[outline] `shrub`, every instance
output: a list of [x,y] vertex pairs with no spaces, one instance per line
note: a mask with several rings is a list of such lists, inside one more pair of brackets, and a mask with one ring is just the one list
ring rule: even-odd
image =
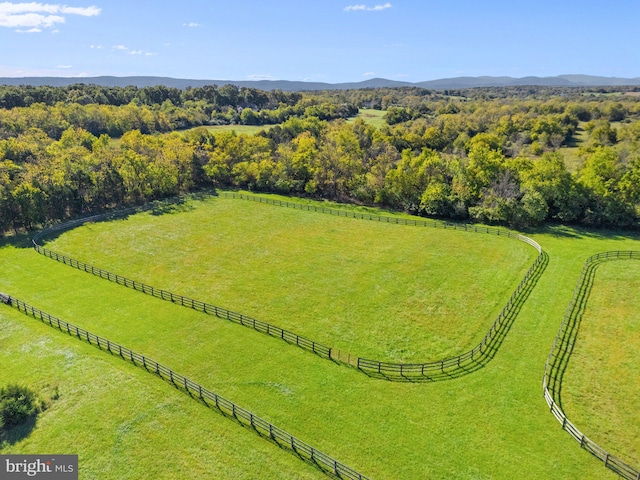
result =
[[40,403],[35,392],[26,387],[15,384],[10,384],[0,389],[0,429],[9,428],[23,423],[31,416],[37,413],[40,409]]

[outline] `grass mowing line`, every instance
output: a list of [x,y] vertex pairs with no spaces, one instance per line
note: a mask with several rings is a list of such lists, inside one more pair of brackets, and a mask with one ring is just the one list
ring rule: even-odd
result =
[[[65,264],[147,294],[225,319],[281,339],[332,361],[352,366],[371,377],[394,381],[436,381],[460,377],[480,369],[493,358],[521,308],[548,263],[548,258],[538,243],[525,236],[500,229],[435,221],[422,221],[353,212],[272,199],[251,195],[221,192],[221,197],[248,200],[266,204],[358,219],[407,225],[449,229],[506,236],[526,243],[538,251],[537,257],[481,342],[469,351],[457,356],[424,363],[395,363],[361,358],[332,348],[271,324],[213,305],[141,283],[57,253],[41,246],[38,241],[48,234],[102,219],[102,215],[67,222],[39,232],[33,239],[33,246],[39,253]],[[113,218],[115,214],[109,213],[106,218]]]
[[210,408],[214,408],[227,417],[232,417],[243,426],[252,428],[258,435],[271,441],[281,447],[292,451],[304,461],[315,465],[326,474],[335,478],[344,478],[356,480],[369,480],[365,476],[283,430],[219,395],[206,389],[199,384],[148,357],[142,355],[114,342],[52,316],[7,294],[0,293],[0,301],[40,320],[46,324],[61,331],[65,331],[70,335],[97,347],[102,350],[105,346],[110,354],[119,356],[124,360],[129,360],[136,366],[141,367],[167,381],[180,390],[184,391],[193,398],[197,393],[197,399]]
[[565,317],[553,345],[545,366],[543,385],[544,396],[552,413],[570,435],[579,442],[582,447],[604,462],[605,466],[625,478],[631,480],[640,480],[640,470],[628,464],[611,454],[584,435],[566,416],[563,409],[561,400],[562,380],[572,353],[575,347],[579,326],[586,308],[598,266],[607,261],[630,259],[640,259],[640,251],[614,251],[601,253],[591,256],[586,260],[580,277],[574,290],[573,297],[565,313]]

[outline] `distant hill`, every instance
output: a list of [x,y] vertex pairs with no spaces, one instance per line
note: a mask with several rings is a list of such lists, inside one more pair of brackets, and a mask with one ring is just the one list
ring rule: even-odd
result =
[[601,86],[640,86],[640,78],[625,78],[579,75],[575,74],[546,77],[538,77],[532,76],[520,78],[483,76],[479,77],[456,77],[412,83],[396,81],[380,78],[375,78],[360,82],[342,83],[331,83],[276,80],[257,80],[253,81],[182,79],[166,77],[140,76],[119,77],[111,76],[87,77],[40,77],[0,78],[0,85],[63,86],[79,83],[123,87],[132,85],[140,87],[161,85],[183,89],[189,87],[199,87],[212,84],[220,85],[231,84],[240,87],[249,87],[266,90],[301,91],[337,90],[390,87],[419,87],[431,89],[453,89],[487,87],[520,86],[594,87]]

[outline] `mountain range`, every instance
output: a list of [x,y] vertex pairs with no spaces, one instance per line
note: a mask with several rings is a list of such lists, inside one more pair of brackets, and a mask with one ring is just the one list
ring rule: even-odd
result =
[[168,77],[138,76],[117,77],[113,76],[79,77],[0,77],[0,85],[63,86],[80,83],[104,86],[123,87],[131,85],[140,87],[161,85],[183,89],[189,87],[198,87],[214,84],[221,86],[227,84],[264,90],[302,91],[339,90],[373,88],[418,87],[430,89],[456,89],[486,87],[530,86],[579,87],[620,86],[640,86],[640,78],[626,78],[583,75],[560,75],[549,77],[540,77],[532,76],[516,78],[506,76],[496,77],[491,76],[446,78],[414,83],[375,78],[359,82],[341,83],[331,83],[277,80],[250,80],[244,81],[222,80],[182,79]]

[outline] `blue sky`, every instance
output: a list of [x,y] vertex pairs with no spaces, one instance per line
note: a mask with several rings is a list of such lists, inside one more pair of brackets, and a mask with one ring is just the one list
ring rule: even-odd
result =
[[505,0],[325,0],[319,1],[263,0],[187,0],[175,1],[71,0],[67,3],[23,2],[0,2],[0,76],[50,76],[147,75],[183,78],[228,80],[273,79],[319,81],[330,83],[360,81],[375,77],[414,82],[456,76],[549,76],[574,73],[624,77],[640,77],[640,0],[541,0],[535,1]]

